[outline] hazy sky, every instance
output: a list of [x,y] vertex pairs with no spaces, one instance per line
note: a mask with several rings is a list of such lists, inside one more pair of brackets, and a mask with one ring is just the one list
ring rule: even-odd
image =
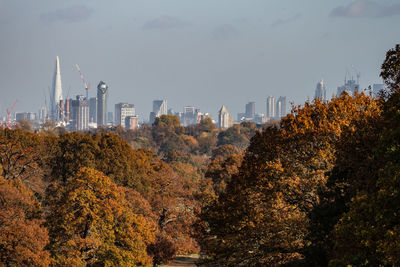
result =
[[236,119],[236,112],[243,112],[247,101],[256,101],[256,112],[265,113],[265,99],[269,94],[278,97],[283,94],[298,105],[313,96],[316,84],[322,77],[327,85],[328,95],[332,95],[342,83],[347,70],[354,72],[352,65],[361,73],[361,87],[380,82],[379,69],[387,50],[400,42],[400,1],[384,0],[225,0],[61,0],[0,0],[0,114],[4,115],[6,109],[17,99],[16,112],[30,111],[35,112],[44,104],[45,94],[48,99],[57,54],[60,58],[64,100],[84,93],[82,82],[74,65],[78,63],[87,79],[92,83],[91,97],[96,94],[96,87],[101,79],[109,85],[109,110],[114,112],[114,104],[120,102],[134,103],[141,120],[147,120],[154,99],[168,99],[168,106],[177,111],[182,111],[184,105],[193,105],[215,116],[223,103]]

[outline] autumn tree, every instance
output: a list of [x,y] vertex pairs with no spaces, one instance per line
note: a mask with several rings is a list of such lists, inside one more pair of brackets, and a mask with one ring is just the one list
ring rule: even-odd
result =
[[50,253],[44,249],[49,240],[47,228],[42,226],[41,211],[40,204],[34,196],[33,192],[28,189],[20,180],[6,180],[0,175],[0,262],[0,266],[48,266],[50,263]]
[[251,138],[255,133],[257,129],[255,123],[251,122],[243,122],[240,124],[236,124],[226,130],[219,133],[218,137],[218,141],[217,145],[219,146],[228,144],[236,146],[241,149],[245,149],[249,144]]
[[51,176],[54,179],[60,180],[66,182],[69,177],[73,177],[78,170],[82,167],[94,168],[95,166],[96,153],[98,150],[97,144],[91,136],[87,134],[83,134],[76,132],[71,132],[61,136],[57,139],[56,148],[53,156],[50,163],[52,167],[53,165]]
[[123,189],[117,186],[106,176],[102,173],[88,168],[81,168],[76,174],[68,179],[65,185],[59,186],[55,185],[49,189],[47,201],[50,209],[47,219],[47,224],[50,231],[50,249],[56,265],[102,265],[147,266],[151,265],[151,259],[146,252],[146,248],[154,239],[154,230],[144,217],[133,213],[126,202]]
[[292,113],[282,119],[279,127],[270,127],[255,134],[246,152],[238,174],[232,176],[224,192],[212,203],[205,207],[200,216],[204,227],[199,240],[205,254],[210,256],[204,260],[207,264],[218,263],[228,266],[245,265],[279,265],[299,263],[304,259],[303,250],[307,242],[305,238],[308,232],[309,215],[315,205],[319,203],[318,188],[325,186],[327,178],[325,173],[332,169],[335,162],[336,142],[345,128],[364,117],[368,117],[380,110],[376,100],[363,94],[351,96],[345,94],[328,102],[323,102],[317,99],[312,103],[307,103],[302,107],[294,107]]
[[350,182],[350,186],[356,189],[348,203],[345,211],[335,226],[333,233],[334,245],[330,259],[330,266],[356,265],[360,266],[364,265],[377,266],[396,266],[400,264],[399,244],[400,222],[398,215],[400,196],[399,192],[400,162],[399,138],[400,120],[399,112],[400,106],[400,44],[393,49],[389,50],[383,63],[381,76],[384,80],[389,90],[384,99],[381,121],[377,126],[375,146],[367,154],[372,165],[371,170],[360,175],[355,171],[351,172],[354,178]]

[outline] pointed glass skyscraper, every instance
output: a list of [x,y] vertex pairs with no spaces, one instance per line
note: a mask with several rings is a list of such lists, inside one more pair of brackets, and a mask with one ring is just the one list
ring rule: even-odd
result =
[[57,55],[56,60],[55,72],[54,74],[52,88],[50,99],[50,109],[51,119],[56,120],[58,120],[60,111],[59,109],[60,105],[60,100],[62,100],[62,87],[60,69],[60,63],[59,58]]

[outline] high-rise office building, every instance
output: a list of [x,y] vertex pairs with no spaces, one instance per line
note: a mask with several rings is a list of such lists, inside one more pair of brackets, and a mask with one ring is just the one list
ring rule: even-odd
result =
[[114,123],[114,119],[113,112],[109,111],[108,113],[107,111],[107,124],[109,125],[113,125]]
[[44,122],[47,118],[48,113],[46,112],[48,111],[47,108],[48,107],[42,106],[39,110],[39,120],[42,122]]
[[155,119],[156,118],[161,116],[162,115],[167,115],[168,112],[167,107],[167,100],[154,100],[153,103],[153,110],[150,114],[150,123],[154,123]]
[[115,105],[115,119],[114,121],[115,125],[120,125],[125,128],[125,118],[129,116],[134,116],[135,114],[135,109],[133,104],[123,103],[119,103]]
[[232,117],[228,112],[225,106],[223,104],[219,112],[218,121],[218,127],[224,129],[228,128],[232,126]]
[[107,124],[107,105],[108,91],[108,87],[106,83],[102,81],[101,80],[97,87],[97,125],[100,126],[106,126]]
[[192,125],[197,123],[197,111],[199,112],[199,110],[197,110],[192,106],[185,106],[184,109],[184,111],[182,115],[182,120],[181,122],[183,126],[187,126]]
[[269,96],[267,97],[266,110],[266,116],[269,118],[274,118],[275,116],[276,107],[275,106],[275,98],[273,96]]
[[69,101],[71,102],[72,112],[71,111],[72,119],[71,117],[72,128],[79,131],[84,130],[88,130],[89,128],[89,101],[82,95],[78,95],[75,100]]
[[255,102],[248,102],[250,103],[246,104],[245,109],[245,114],[246,118],[254,118],[255,116]]
[[321,82],[318,82],[316,87],[315,94],[315,98],[318,98],[324,101],[326,100],[326,90],[325,85],[323,80],[319,81]]
[[61,99],[62,101],[62,87],[60,69],[60,63],[58,55],[56,58],[55,72],[54,73],[52,87],[50,98],[50,116],[52,120],[58,120],[59,116],[60,111],[59,113],[60,106],[59,105]]
[[281,96],[278,99],[277,103],[276,101],[276,114],[275,114],[277,119],[279,119],[285,116],[286,116],[286,98],[285,96]]
[[95,97],[93,97],[89,99],[89,122],[94,123],[98,122],[97,121],[97,98]]

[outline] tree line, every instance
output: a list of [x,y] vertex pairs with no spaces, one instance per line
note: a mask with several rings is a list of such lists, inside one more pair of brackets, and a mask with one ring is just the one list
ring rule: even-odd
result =
[[136,131],[126,131],[120,127],[99,129],[86,133],[68,132],[47,122],[37,134],[24,121],[18,130],[0,129],[0,266],[153,266],[170,261],[177,254],[200,253],[199,266],[400,266],[400,217],[400,44],[387,53],[380,73],[388,88],[377,98],[366,92],[357,92],[353,95],[343,94],[329,101],[317,99],[292,108],[292,112],[280,121],[265,125],[260,129],[253,123],[241,123],[223,131],[217,129],[210,119],[203,120],[197,125],[182,127],[177,117],[166,115],[159,117],[152,126],[144,126]]

